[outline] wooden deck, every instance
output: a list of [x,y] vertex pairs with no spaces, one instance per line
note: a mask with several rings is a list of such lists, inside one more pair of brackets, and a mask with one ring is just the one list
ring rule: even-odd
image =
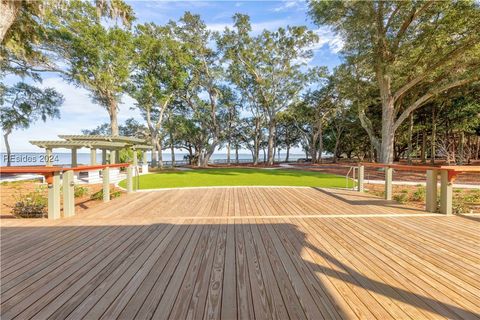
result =
[[43,220],[3,220],[1,231],[1,319],[134,319],[391,319],[480,319],[480,216],[459,217],[428,214],[369,196],[348,191],[306,188],[259,188],[251,187],[174,190],[138,193],[111,202],[72,218],[53,221]]

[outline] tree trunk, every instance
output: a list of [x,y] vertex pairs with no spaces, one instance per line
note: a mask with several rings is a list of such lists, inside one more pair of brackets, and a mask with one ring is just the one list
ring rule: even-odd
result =
[[393,124],[393,105],[390,107],[383,107],[388,110],[383,110],[382,115],[382,126],[380,158],[380,162],[386,164],[391,164],[393,161],[394,134]]
[[237,143],[235,146],[235,159],[237,165],[239,162],[239,147]]
[[3,43],[3,40],[7,32],[15,21],[18,15],[20,8],[23,4],[23,1],[1,0],[0,3],[0,12],[3,12],[0,16],[0,43]]
[[230,141],[228,141],[227,146],[227,163],[230,164]]
[[459,165],[463,165],[465,160],[465,150],[464,146],[465,142],[465,136],[463,130],[460,134],[460,139],[458,155],[459,162],[458,160]]
[[158,139],[157,142],[158,161],[158,166],[163,169],[163,147],[161,139]]
[[152,136],[151,140],[152,148],[152,152],[151,167],[153,168],[157,166],[158,156],[157,151],[157,138],[154,136]]
[[477,136],[476,151],[475,156],[475,160],[479,160],[480,154],[480,136]]
[[312,164],[318,163],[317,162],[317,145],[316,143],[317,139],[315,135],[312,139],[314,140],[311,147],[310,146],[309,151],[308,149],[311,158]]
[[205,167],[207,167],[210,159],[214,152],[218,144],[218,142],[216,141],[209,146],[207,150],[205,150],[203,154],[202,161],[200,162],[200,166]]
[[318,155],[317,161],[318,163],[322,163],[323,161],[323,148],[324,150],[323,141],[323,123],[321,123],[319,127],[318,142],[319,142]]
[[424,165],[426,162],[426,148],[427,140],[426,133],[425,129],[422,133],[422,138],[421,155],[421,161]]
[[260,133],[261,135],[260,126],[260,119],[256,118],[255,119],[255,124],[254,143],[254,155],[253,159],[254,161],[254,165],[258,165],[260,148]]
[[192,146],[188,146],[189,158],[189,164],[192,165],[192,161],[194,156],[192,148]]
[[269,129],[268,127],[269,132],[268,141],[268,165],[273,165],[274,163],[274,152],[275,132],[276,126],[274,120],[270,120],[269,125]]
[[432,111],[432,125],[431,144],[431,164],[435,164],[436,150],[436,110],[435,106],[433,106]]
[[290,145],[287,145],[286,150],[286,157],[285,161],[288,162],[289,162],[290,147]]
[[471,164],[471,160],[472,152],[473,149],[471,143],[471,135],[468,135],[467,142],[467,147],[468,145],[466,158],[467,164]]
[[110,102],[108,113],[109,112],[110,119],[111,133],[114,136],[118,136],[119,134],[118,120],[117,118],[118,110],[118,106],[116,101],[114,100]]
[[413,113],[411,113],[409,117],[409,121],[408,140],[408,145],[407,156],[408,164],[411,165],[412,163],[413,142]]
[[8,139],[8,136],[11,134],[12,130],[10,129],[8,129],[4,131],[4,140],[6,148],[7,156],[7,166],[11,166],[11,161],[10,157],[11,155],[11,151]]
[[170,146],[171,150],[171,155],[172,167],[174,167],[176,163],[175,160],[175,149],[174,145],[173,138],[172,134],[170,132],[170,138],[171,142]]

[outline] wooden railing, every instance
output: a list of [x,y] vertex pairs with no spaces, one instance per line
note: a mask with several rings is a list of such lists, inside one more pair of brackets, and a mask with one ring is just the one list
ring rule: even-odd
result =
[[406,171],[417,171],[426,172],[426,212],[437,212],[437,192],[438,176],[440,173],[440,205],[439,212],[445,214],[452,214],[453,188],[453,182],[458,175],[462,173],[471,172],[480,173],[480,166],[420,166],[391,164],[367,163],[358,163],[358,180],[357,191],[364,192],[364,177],[365,167],[382,168],[385,170],[385,200],[392,200],[392,192],[393,170]]
[[[133,192],[133,167],[127,163],[121,163],[119,164],[111,164],[101,165],[83,166],[68,168],[44,166],[22,166],[0,167],[0,173],[14,174],[27,173],[31,173],[43,175],[48,185],[48,219],[57,219],[63,217],[75,216],[74,189],[74,172],[94,170],[102,170],[103,194],[103,201],[106,202],[110,201],[110,168],[126,168],[127,174],[127,193]],[[63,214],[61,214],[60,205],[60,193],[61,183],[63,188]],[[61,176],[63,181],[60,180]]]

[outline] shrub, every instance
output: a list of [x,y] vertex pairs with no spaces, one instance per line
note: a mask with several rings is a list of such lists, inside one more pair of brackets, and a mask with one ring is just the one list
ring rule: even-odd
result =
[[413,201],[418,201],[422,202],[425,201],[426,191],[426,189],[422,187],[420,187],[412,194],[411,199]]
[[19,196],[16,200],[17,200],[12,209],[12,214],[17,217],[26,218],[41,218],[46,216],[48,211],[48,199],[40,190],[36,190],[27,194]]
[[[100,190],[92,194],[90,197],[93,200],[102,200],[103,198],[103,189]],[[120,191],[115,189],[116,188],[110,188],[110,196],[111,198],[115,198],[120,197],[121,193]]]
[[408,193],[405,193],[404,192],[397,194],[393,195],[393,199],[398,202],[404,204],[402,203],[406,203],[408,199]]
[[462,214],[467,213],[470,211],[470,207],[467,204],[463,199],[453,199],[452,206],[452,213],[455,214]]
[[87,195],[89,191],[90,190],[86,187],[85,186],[75,185],[74,188],[74,196],[75,198],[79,198]]

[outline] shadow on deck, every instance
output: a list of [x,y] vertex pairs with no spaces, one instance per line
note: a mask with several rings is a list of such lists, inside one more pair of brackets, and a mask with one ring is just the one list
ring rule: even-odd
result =
[[[153,197],[145,193],[141,198],[132,197],[129,202],[140,212],[143,202],[147,217],[141,222],[139,212],[133,212],[129,219],[124,213],[119,202],[119,216],[112,214],[110,219],[91,219],[105,211],[98,211],[88,219],[76,218],[51,222],[26,220],[1,226],[1,319],[57,318],[114,319],[182,319],[186,318],[257,319],[384,319],[479,318],[479,244],[478,221],[456,217],[432,216],[392,217],[302,218],[292,212],[290,217],[268,218],[263,217],[214,220],[207,216],[194,220],[182,217],[193,213],[181,212],[178,217],[159,222],[158,212],[142,201]],[[236,197],[229,198],[226,192],[223,197],[209,199],[211,217],[226,212],[219,205],[235,202]],[[282,190],[283,199],[279,206],[301,210],[297,194]],[[206,198],[200,196],[198,205],[205,205]],[[192,205],[198,200],[188,199]]]

